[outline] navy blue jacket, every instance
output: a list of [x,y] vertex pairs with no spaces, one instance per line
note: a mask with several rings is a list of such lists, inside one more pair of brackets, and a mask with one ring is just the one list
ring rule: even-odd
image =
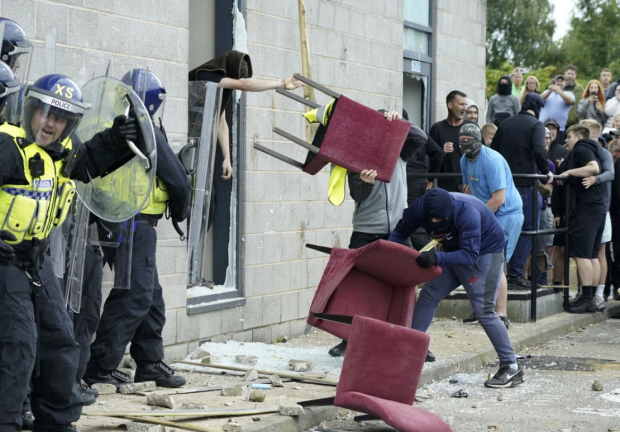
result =
[[417,228],[421,227],[437,240],[441,241],[441,252],[437,252],[437,264],[451,267],[458,266],[472,266],[476,264],[480,255],[503,251],[505,244],[504,231],[490,208],[484,203],[475,197],[460,193],[450,193],[454,201],[454,212],[448,228],[445,233],[434,233],[432,228],[430,219],[425,217],[423,210],[425,195],[413,203],[403,212],[403,216],[391,234],[388,240],[403,244]]

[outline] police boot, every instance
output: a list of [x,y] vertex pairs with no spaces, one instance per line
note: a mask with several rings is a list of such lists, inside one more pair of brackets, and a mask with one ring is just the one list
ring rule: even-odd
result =
[[175,376],[172,368],[163,361],[159,361],[154,363],[149,363],[137,366],[134,382],[139,383],[137,382],[155,381],[158,387],[162,387],[175,388],[184,385],[186,382],[185,378],[181,376]]
[[34,429],[34,418],[32,412],[28,411],[22,413],[22,425],[21,430],[24,431],[24,430],[33,431]]
[[106,370],[91,368],[87,368],[85,373],[83,379],[88,385],[92,385],[98,383],[112,384],[118,387],[125,384],[132,383],[128,375],[118,370]]
[[88,392],[89,387],[87,386],[85,382],[83,387],[81,384],[84,381],[77,381],[76,384],[77,388],[81,395],[83,401],[83,405],[86,406],[94,404],[96,400],[96,398],[92,392]]
[[97,398],[99,397],[99,393],[97,389],[95,389],[90,386],[83,380],[77,380],[77,385],[80,391],[80,393],[86,393],[91,395]]
[[35,421],[33,431],[36,432],[79,432],[79,430],[70,424],[64,425],[60,425],[40,424]]

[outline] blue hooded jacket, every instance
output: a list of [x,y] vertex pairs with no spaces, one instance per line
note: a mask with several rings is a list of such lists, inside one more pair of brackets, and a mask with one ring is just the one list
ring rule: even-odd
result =
[[[505,238],[503,229],[490,208],[480,200],[472,196],[459,193],[450,193],[442,189],[432,189],[413,203],[403,212],[403,216],[391,234],[388,240],[403,244],[418,227],[422,227],[426,231],[435,239],[441,242],[442,248],[437,254],[437,264],[451,267],[458,266],[472,266],[476,264],[480,255],[503,251],[505,244]],[[433,223],[431,217],[438,218],[444,218],[441,222]]]

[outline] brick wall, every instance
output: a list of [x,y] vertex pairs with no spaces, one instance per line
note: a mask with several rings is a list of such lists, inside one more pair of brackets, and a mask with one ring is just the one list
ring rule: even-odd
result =
[[447,118],[445,99],[448,93],[453,90],[461,90],[476,102],[480,110],[479,124],[483,125],[486,113],[485,84],[486,50],[486,0],[435,0],[435,48],[434,68],[436,80],[435,91],[435,104],[434,108],[435,122]]

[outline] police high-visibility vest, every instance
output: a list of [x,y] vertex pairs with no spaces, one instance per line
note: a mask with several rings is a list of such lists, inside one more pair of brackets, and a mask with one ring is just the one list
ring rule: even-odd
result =
[[166,210],[169,197],[165,184],[162,180],[155,176],[153,187],[149,195],[149,199],[147,203],[140,213],[144,214],[155,215],[159,215],[164,214]]
[[[62,161],[54,162],[45,150],[36,144],[25,140],[25,131],[20,127],[5,124],[0,126],[0,132],[11,136],[22,157],[24,175],[28,184],[24,185],[5,184],[0,186],[0,212],[1,230],[9,231],[15,235],[18,241],[6,243],[15,244],[35,238],[45,239],[53,228],[60,226],[65,219],[76,191],[74,182],[60,174]],[[29,163],[31,159],[41,160],[43,165],[43,173],[36,178],[32,177]],[[69,140],[65,145],[71,145]]]

